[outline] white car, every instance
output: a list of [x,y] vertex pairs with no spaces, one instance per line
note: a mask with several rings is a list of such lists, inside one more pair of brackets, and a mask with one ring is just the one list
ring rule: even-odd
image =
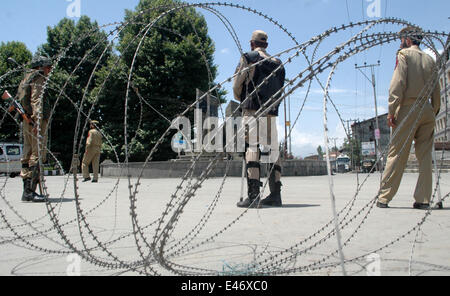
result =
[[13,178],[19,175],[21,170],[21,159],[23,152],[23,145],[16,143],[0,143],[0,173],[8,175]]

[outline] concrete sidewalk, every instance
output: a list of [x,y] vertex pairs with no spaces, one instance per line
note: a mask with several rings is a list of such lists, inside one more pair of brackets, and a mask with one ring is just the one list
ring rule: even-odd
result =
[[[101,178],[98,184],[78,182],[80,204],[85,220],[78,220],[73,181],[66,176],[45,177],[51,203],[60,226],[58,231],[50,219],[46,204],[21,203],[22,180],[0,178],[1,194],[0,201],[2,213],[15,232],[11,232],[0,215],[0,275],[64,275],[68,274],[95,275],[138,275],[146,270],[139,265],[133,265],[138,271],[130,269],[131,263],[142,260],[141,253],[147,256],[157,228],[161,228],[172,218],[177,221],[168,233],[164,247],[165,267],[153,260],[147,272],[154,270],[163,275],[174,275],[166,268],[172,268],[175,273],[194,273],[218,275],[239,274],[256,271],[272,274],[307,275],[342,275],[333,221],[328,176],[300,177],[284,177],[282,191],[284,207],[245,210],[236,207],[240,192],[241,178],[226,178],[222,189],[223,178],[207,179],[187,203],[181,214],[166,208],[182,179],[141,179],[138,188],[136,207],[137,220],[142,236],[134,231],[130,210],[130,192],[134,191],[136,179],[131,180],[131,191],[127,179]],[[391,209],[378,209],[372,202],[377,193],[380,178],[379,174],[371,174],[365,182],[366,174],[338,174],[332,177],[338,213],[344,209],[340,216],[343,250],[346,274],[364,276],[371,273],[389,275],[450,275],[450,225],[448,201],[444,201],[444,210],[433,210],[428,216],[426,211],[412,209],[414,189],[418,174],[405,174],[399,192],[390,205]],[[441,174],[440,184],[443,197],[450,192],[450,174]],[[82,253],[92,259],[78,261],[68,243],[75,248],[90,251]],[[158,221],[164,211],[170,212],[160,227]],[[357,191],[357,186],[364,182],[363,186]],[[183,183],[180,192],[187,188]],[[16,235],[25,238],[17,240]]]

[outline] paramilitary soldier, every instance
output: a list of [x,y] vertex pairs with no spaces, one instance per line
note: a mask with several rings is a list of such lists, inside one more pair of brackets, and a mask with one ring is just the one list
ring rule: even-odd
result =
[[89,166],[92,162],[93,173],[93,177],[92,182],[94,183],[98,182],[99,164],[102,142],[102,137],[101,133],[97,129],[100,122],[93,120],[90,123],[90,129],[88,133],[88,137],[87,137],[85,154],[84,154],[82,162],[82,172],[84,180],[82,181],[85,182],[91,180],[89,172]]
[[[265,51],[268,45],[268,37],[266,33],[260,30],[255,30],[250,41],[251,51],[243,55],[237,68],[235,73],[239,73],[235,78],[233,89],[235,99],[242,102],[243,120],[245,124],[251,121],[256,112],[270,99],[270,103],[265,106],[272,106],[271,102],[276,100],[281,96],[278,92],[284,85],[285,74],[285,70],[280,60],[272,57]],[[257,128],[253,129],[250,128],[246,137],[246,150],[245,157],[247,169],[248,198],[238,203],[237,207],[259,207],[259,205],[282,206],[281,195],[281,169],[278,148],[275,159],[270,156],[270,169],[271,173],[269,179],[270,195],[264,199],[260,201],[260,188],[262,184],[260,181],[260,158],[261,156],[260,145],[255,149],[249,146],[249,136],[252,137],[251,133],[258,133]],[[261,126],[259,126],[259,143],[261,143],[261,138],[265,133],[267,138],[265,142],[277,141],[277,137],[271,136],[277,133],[274,119],[278,115],[279,101],[265,113],[267,117],[267,130],[261,132]],[[261,62],[247,71],[241,71],[256,62]],[[264,79],[267,79],[265,83],[261,84]],[[257,88],[258,84],[262,86]]]
[[21,176],[23,179],[24,189],[22,197],[22,201],[44,202],[46,200],[45,196],[40,195],[36,193],[36,188],[40,181],[39,154],[43,163],[45,163],[47,154],[46,148],[47,140],[47,130],[50,111],[49,105],[44,95],[44,85],[46,81],[46,76],[50,73],[52,65],[51,59],[43,56],[35,56],[32,61],[30,66],[31,70],[27,72],[18,89],[18,98],[29,118],[31,118],[32,122],[23,121],[23,139],[24,146],[23,151]]
[[412,206],[417,209],[428,209],[432,192],[432,147],[434,138],[435,118],[440,108],[440,88],[438,82],[431,94],[424,99],[422,104],[416,104],[423,90],[428,82],[436,78],[435,63],[433,59],[419,48],[423,35],[419,29],[412,27],[406,27],[400,31],[402,43],[397,59],[397,65],[394,72],[389,91],[389,101],[388,124],[397,134],[391,141],[389,149],[386,168],[383,175],[377,206],[381,208],[387,208],[389,203],[398,190],[409,155],[413,139],[415,143],[415,152],[419,165],[419,176],[414,195],[415,202]]

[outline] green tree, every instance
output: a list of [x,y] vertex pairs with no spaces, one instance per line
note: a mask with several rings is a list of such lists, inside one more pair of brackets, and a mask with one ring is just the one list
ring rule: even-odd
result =
[[[95,86],[95,79],[90,81],[91,75],[106,65],[111,52],[109,48],[108,35],[99,28],[97,22],[92,22],[89,17],[83,16],[76,22],[66,18],[62,19],[56,26],[47,28],[47,42],[37,50],[41,53],[59,60],[48,85],[46,97],[55,108],[52,117],[49,134],[50,140],[49,150],[58,153],[65,169],[69,168],[71,161],[74,141],[76,120],[78,111],[75,106],[80,107],[86,115],[92,105],[90,98],[90,93]],[[82,125],[77,136],[78,141],[83,141],[86,134]],[[98,119],[98,111],[94,107],[95,113],[91,115],[91,119]],[[81,100],[86,93],[85,100],[81,106]],[[84,149],[84,143],[80,146]],[[82,117],[83,123],[86,118]]]
[[[0,77],[4,76],[0,81],[0,97],[6,89],[11,95],[15,96],[19,85],[24,76],[24,71],[17,65],[8,63],[7,61],[11,56],[18,64],[23,65],[29,63],[32,57],[32,53],[29,51],[24,43],[15,41],[4,43],[3,41],[0,45]],[[0,140],[6,140],[19,141],[19,128],[14,120],[2,110],[1,115]],[[6,109],[9,107],[2,101],[2,106]],[[8,73],[8,75],[4,74]]]
[[[131,81],[133,88],[129,91],[127,110],[127,125],[130,156],[129,161],[143,161],[164,131],[168,128],[169,124],[165,118],[171,120],[186,109],[196,98],[196,88],[206,91],[214,85],[217,69],[213,62],[214,45],[208,34],[206,20],[193,9],[183,9],[172,12],[159,19],[153,28],[142,38],[145,26],[152,23],[164,10],[156,7],[180,3],[174,0],[141,0],[134,11],[126,10],[125,22],[132,22],[121,32],[119,44],[117,48],[120,54],[120,60],[117,64],[113,57],[107,67],[99,73],[97,81],[107,81],[103,89],[98,89],[100,109],[103,117],[104,127],[107,131],[113,144],[123,159],[124,129],[125,99],[127,91],[128,78],[133,59],[136,55]],[[175,153],[170,148],[171,137],[167,137],[152,160],[166,160],[174,157]],[[148,103],[144,104],[136,93],[135,89]],[[221,98],[223,91],[215,95]]]
[[317,148],[317,152],[320,160],[323,159],[324,152],[323,151],[322,147],[319,145]]
[[349,156],[350,156],[353,166],[359,166],[360,163],[362,158],[361,149],[361,143],[356,139],[350,139],[350,141],[347,137],[344,141],[342,148],[343,152]]

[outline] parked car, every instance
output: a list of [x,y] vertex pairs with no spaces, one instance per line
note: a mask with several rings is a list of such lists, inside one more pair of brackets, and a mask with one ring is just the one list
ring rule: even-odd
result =
[[372,171],[372,169],[376,162],[374,159],[366,159],[361,161],[361,167],[363,172],[366,173],[373,172],[377,170],[376,166]]
[[8,143],[0,142],[0,173],[3,174],[8,175],[13,178],[19,175],[21,170],[21,160],[23,152],[23,145],[18,143]]

